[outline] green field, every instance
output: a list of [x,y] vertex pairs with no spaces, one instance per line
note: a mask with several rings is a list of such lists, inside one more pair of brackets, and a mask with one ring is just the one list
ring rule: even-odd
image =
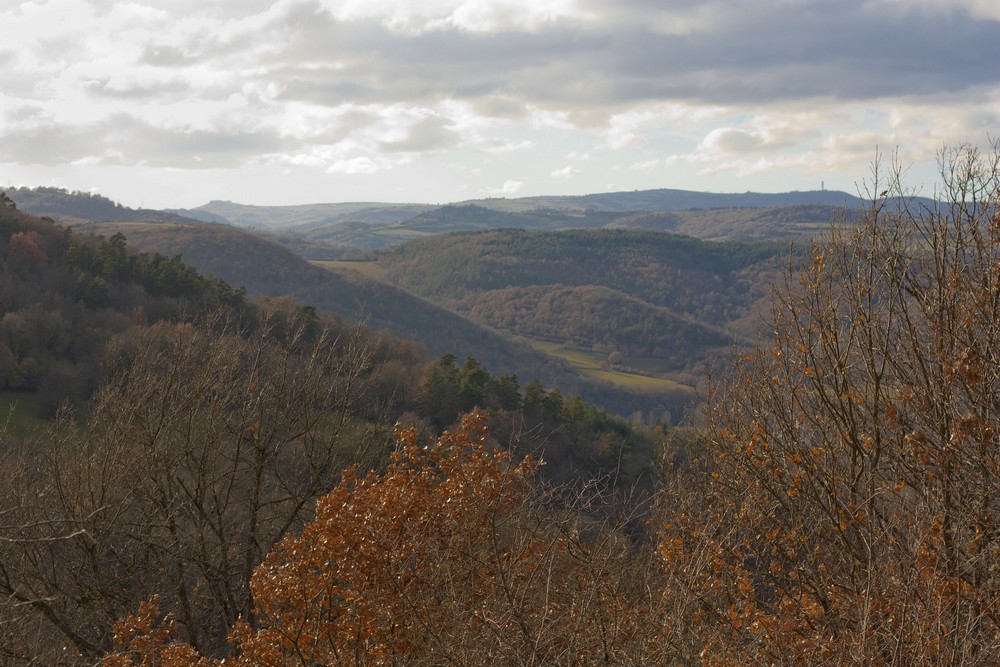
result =
[[666,378],[601,368],[600,363],[604,359],[604,355],[579,349],[569,348],[562,344],[522,338],[522,340],[537,349],[566,360],[585,377],[608,381],[618,386],[637,391],[653,393],[684,392],[695,391],[691,387]]
[[335,260],[310,260],[311,265],[312,264],[331,271],[356,271],[366,277],[376,280],[385,281],[386,271],[377,262],[365,261]]
[[131,232],[137,230],[141,233],[155,229],[159,231],[182,229],[192,225],[172,222],[114,221],[107,222],[84,222],[73,225],[73,229],[92,232],[108,236],[119,232],[128,237]]

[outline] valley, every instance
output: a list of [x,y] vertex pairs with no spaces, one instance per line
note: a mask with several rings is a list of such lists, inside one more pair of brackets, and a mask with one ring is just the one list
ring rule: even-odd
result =
[[496,373],[515,373],[580,396],[618,414],[643,414],[643,419],[676,421],[691,408],[711,367],[727,357],[733,344],[751,339],[771,283],[788,257],[791,242],[853,215],[860,200],[835,192],[716,195],[670,190],[569,197],[479,200],[439,206],[371,202],[260,207],[217,201],[196,209],[159,212],[128,209],[95,195],[42,189],[12,191],[27,210],[106,237],[121,233],[136,250],[181,257],[202,272],[246,288],[250,296],[282,296],[419,341],[433,358],[447,353],[474,358]]

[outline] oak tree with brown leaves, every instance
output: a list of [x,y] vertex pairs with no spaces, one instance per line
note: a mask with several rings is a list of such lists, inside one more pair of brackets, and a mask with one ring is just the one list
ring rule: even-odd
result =
[[222,311],[201,324],[157,324],[116,339],[109,351],[107,376],[83,424],[65,418],[39,437],[2,452],[0,516],[0,663],[9,664],[91,664],[112,647],[112,625],[155,593],[175,612],[178,637],[208,655],[224,654],[229,627],[239,618],[251,619],[250,579],[255,569],[281,537],[300,529],[312,515],[314,503],[336,483],[347,464],[371,462],[373,452],[388,445],[389,433],[371,433],[357,406],[367,400],[371,351],[359,336],[309,320],[278,302],[253,325],[234,322]]
[[[301,532],[282,539],[253,576],[254,615],[235,625],[231,637],[238,651],[226,665],[463,665],[648,664],[659,649],[643,569],[634,567],[632,546],[609,524],[587,523],[579,511],[555,511],[552,502],[538,494],[532,480],[539,463],[529,458],[516,462],[509,451],[489,446],[483,414],[466,415],[459,428],[426,445],[419,443],[412,429],[399,429],[399,446],[387,471],[358,477],[351,472],[318,504],[316,518]],[[122,650],[104,660],[106,666],[211,664],[170,636],[171,619],[157,623],[157,608],[147,605],[116,628]]]
[[836,227],[827,239],[812,246],[804,270],[790,270],[785,284],[776,289],[766,337],[710,395],[704,450],[692,473],[678,483],[676,493],[689,499],[672,507],[663,521],[661,552],[671,570],[673,593],[682,598],[674,642],[685,663],[719,665],[992,665],[1000,663],[1000,240],[1000,145],[987,153],[965,146],[942,154],[943,187],[934,205],[918,205],[907,197],[899,168],[886,175],[876,163],[871,209],[857,227]]

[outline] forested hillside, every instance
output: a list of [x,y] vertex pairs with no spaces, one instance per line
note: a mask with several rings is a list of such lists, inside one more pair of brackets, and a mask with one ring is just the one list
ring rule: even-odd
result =
[[639,411],[659,417],[663,415],[680,415],[691,398],[687,392],[674,390],[656,393],[638,392],[581,376],[564,360],[498,334],[412,293],[353,272],[329,272],[310,264],[287,249],[242,230],[224,226],[195,224],[107,223],[90,223],[77,226],[105,234],[123,233],[135,248],[169,254],[180,254],[199,270],[219,275],[231,283],[247,287],[248,294],[259,296],[291,296],[322,311],[334,313],[346,319],[363,318],[372,328],[388,330],[423,343],[433,358],[450,352],[462,360],[469,355],[498,373],[515,373],[524,378],[538,377],[546,386],[560,387],[567,394],[577,394],[614,412],[627,415]]
[[47,216],[64,222],[83,221],[131,221],[176,222],[190,221],[182,216],[162,211],[147,209],[131,209],[98,194],[87,192],[71,191],[61,188],[49,187],[27,188],[22,187],[9,189],[6,193],[16,202],[19,209],[37,216]]
[[[122,235],[103,238],[72,233],[50,221],[29,216],[11,206],[0,208],[0,392],[28,392],[35,398],[29,401],[40,415],[51,415],[62,400],[83,401],[96,386],[102,345],[113,335],[122,332],[140,321],[177,318],[182,311],[243,304],[243,292],[217,278],[203,276],[177,258],[153,253],[131,254]],[[4,393],[4,404],[16,399],[16,394]]]
[[[358,203],[322,204],[262,207],[215,201],[196,209],[172,211],[186,216],[214,222],[224,221],[266,234],[311,259],[355,258],[359,249],[382,249],[423,236],[460,231],[517,228],[534,231],[552,231],[574,229],[642,229],[683,234],[704,239],[766,240],[805,237],[828,228],[833,220],[852,220],[865,203],[858,197],[835,191],[721,194],[675,190],[654,190],[565,197],[494,198],[441,205]],[[927,200],[914,200],[925,205]]]
[[[1000,662],[1000,516],[997,491],[1000,376],[1000,201],[1000,145],[989,158],[967,149],[946,155],[945,190],[950,205],[920,210],[876,200],[858,229],[837,230],[811,246],[806,263],[788,266],[774,293],[766,330],[713,384],[703,426],[675,468],[666,467],[662,493],[649,511],[639,511],[600,485],[554,488],[538,481],[539,463],[491,446],[483,415],[470,413],[456,428],[428,441],[409,428],[396,429],[397,448],[388,467],[365,474],[348,472],[318,504],[315,518],[278,540],[249,578],[253,610],[232,625],[228,646],[214,647],[193,637],[187,606],[162,582],[164,597],[153,596],[120,622],[106,667],[319,664],[590,665],[796,665],[952,667]],[[899,195],[904,191],[898,171],[877,189]],[[453,373],[454,360],[441,360],[440,374]]]
[[553,231],[577,229],[639,229],[680,234],[711,240],[765,240],[802,238],[824,231],[836,220],[852,221],[857,214],[857,209],[825,204],[788,204],[764,207],[635,211],[599,210],[549,207],[525,208],[527,202],[516,200],[498,202],[491,200],[477,203],[445,205],[395,219],[385,219],[373,214],[377,209],[360,211],[321,223],[290,225],[272,233],[272,237],[310,258],[356,257],[358,249],[383,249],[421,237],[454,232],[499,229],[522,229],[530,231]]
[[492,328],[536,340],[559,343],[566,349],[600,354],[610,366],[625,366],[655,375],[670,371],[688,380],[704,372],[707,361],[737,338],[751,334],[758,303],[766,297],[780,260],[789,252],[784,245],[760,243],[711,243],[684,236],[625,230],[596,230],[543,233],[518,230],[502,230],[479,233],[451,234],[416,240],[380,253],[376,259],[391,282]]
[[[447,354],[428,362],[420,347],[283,298],[258,301],[173,259],[130,252],[122,236],[86,237],[18,212],[1,196],[0,227],[4,340],[22,378],[27,364],[15,324],[29,320],[51,367],[96,358],[88,346],[60,347],[59,319],[98,326],[98,375],[86,404],[24,434],[0,427],[0,659],[5,664],[204,667],[216,665],[359,664],[909,665],[923,667],[996,664],[1000,658],[1000,527],[997,488],[1000,422],[1000,143],[989,157],[967,148],[944,154],[946,206],[907,209],[900,172],[875,189],[885,192],[852,228],[838,227],[780,266],[758,336],[710,383],[698,431],[639,430],[563,392]],[[684,300],[657,305],[661,316],[698,297],[686,284],[687,271],[724,295],[716,317],[732,317],[751,276],[782,256],[767,246],[708,244],[693,239],[598,233],[487,232],[439,239],[478,248],[477,262],[451,262],[441,269],[467,281],[457,286],[415,260],[413,279],[458,307],[509,289],[513,303],[550,284],[552,303],[592,291],[598,304],[623,309],[656,297],[661,273]],[[33,316],[28,298],[50,299],[60,310],[49,319]],[[622,273],[648,291],[625,299],[614,292]],[[515,274],[537,283],[499,286]],[[569,257],[590,261],[589,278]],[[600,335],[596,325],[575,335]]]
[[121,233],[106,237],[83,234],[17,211],[12,201],[3,197],[0,218],[0,393],[5,405],[0,438],[0,656],[2,664],[92,664],[114,647],[115,624],[153,596],[181,612],[184,635],[192,646],[216,656],[228,652],[228,626],[253,614],[250,576],[273,546],[311,521],[317,499],[359,473],[384,470],[392,455],[392,424],[398,419],[432,439],[476,408],[493,434],[492,447],[506,446],[519,460],[529,454],[547,462],[543,476],[553,483],[600,479],[604,488],[649,495],[661,436],[610,416],[578,398],[512,374],[495,375],[476,359],[446,355],[432,363],[418,344],[325,314],[287,298],[251,300],[218,278],[205,277],[178,258],[131,251]]

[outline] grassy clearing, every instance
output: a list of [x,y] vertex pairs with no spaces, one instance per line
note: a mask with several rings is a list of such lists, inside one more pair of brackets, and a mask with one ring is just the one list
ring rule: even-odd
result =
[[537,349],[566,360],[585,377],[608,381],[618,386],[637,391],[655,393],[682,392],[692,392],[693,388],[664,377],[651,376],[611,369],[601,368],[600,364],[605,355],[578,349],[568,348],[561,344],[529,339],[522,339]]
[[310,260],[310,263],[325,269],[332,271],[345,271],[349,270],[356,271],[369,278],[377,280],[384,280],[386,276],[386,271],[378,263],[369,261],[329,260]]
[[147,233],[154,229],[158,231],[181,229],[193,226],[189,224],[185,224],[170,222],[159,223],[147,222],[128,222],[113,221],[109,222],[88,222],[72,225],[75,230],[88,231],[103,235],[109,236],[119,232],[128,237],[131,232]]

